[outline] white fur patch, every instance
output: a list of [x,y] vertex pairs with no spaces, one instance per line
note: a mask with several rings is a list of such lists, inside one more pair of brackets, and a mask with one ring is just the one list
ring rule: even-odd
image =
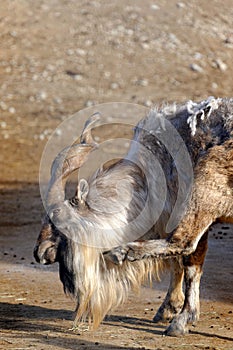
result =
[[197,118],[199,115],[201,120],[204,120],[205,116],[209,117],[211,115],[212,111],[217,109],[221,100],[220,98],[216,99],[212,96],[207,99],[198,103],[196,103],[192,101],[191,100],[187,102],[187,110],[190,115],[187,121],[191,129],[191,133],[193,137],[194,136],[196,132],[197,122]]

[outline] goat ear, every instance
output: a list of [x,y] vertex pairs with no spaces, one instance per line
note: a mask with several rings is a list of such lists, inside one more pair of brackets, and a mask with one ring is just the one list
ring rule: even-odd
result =
[[89,187],[88,183],[85,179],[81,179],[79,182],[77,189],[76,196],[81,204],[84,204],[86,201],[87,196],[89,191]]

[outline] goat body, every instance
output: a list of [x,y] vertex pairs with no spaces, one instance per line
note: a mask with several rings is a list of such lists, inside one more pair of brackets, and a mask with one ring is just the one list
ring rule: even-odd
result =
[[[201,274],[207,248],[208,230],[209,226],[218,219],[233,220],[233,99],[218,99],[210,98],[197,104],[192,102],[177,106],[168,106],[158,110],[153,110],[137,125],[129,152],[125,158],[96,172],[88,181],[80,180],[76,195],[72,200],[65,200],[63,184],[69,173],[81,166],[89,155],[97,146],[91,137],[90,130],[93,120],[88,121],[81,137],[81,143],[62,153],[58,156],[53,165],[47,200],[47,208],[48,214],[37,241],[34,253],[37,262],[50,264],[58,261],[60,265],[60,275],[65,291],[77,297],[77,309],[76,322],[88,318],[96,328],[109,311],[124,301],[130,289],[138,289],[144,281],[157,273],[162,266],[169,265],[171,269],[171,277],[169,289],[165,299],[154,318],[154,322],[172,321],[165,333],[169,335],[180,335],[186,333],[188,324],[196,321],[199,316],[199,290]],[[182,289],[183,279],[185,280],[185,294]]]

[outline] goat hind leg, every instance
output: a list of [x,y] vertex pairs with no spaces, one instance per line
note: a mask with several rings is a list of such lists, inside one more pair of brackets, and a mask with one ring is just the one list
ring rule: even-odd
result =
[[208,237],[208,232],[206,232],[199,242],[199,243],[195,252],[189,256],[183,257],[183,260],[185,272],[185,299],[183,308],[180,314],[175,317],[168,328],[165,332],[166,335],[175,336],[179,336],[184,334],[188,332],[188,323],[194,323],[199,320],[200,306],[199,296],[200,286],[200,281],[202,273],[202,269],[207,249]]

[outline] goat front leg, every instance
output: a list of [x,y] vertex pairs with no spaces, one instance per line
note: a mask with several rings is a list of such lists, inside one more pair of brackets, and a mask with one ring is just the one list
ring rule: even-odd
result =
[[211,224],[217,219],[211,216],[206,210],[201,210],[197,212],[191,210],[191,212],[188,212],[177,228],[167,240],[163,239],[159,239],[143,241],[137,241],[131,242],[123,246],[116,247],[111,250],[104,253],[105,258],[116,264],[122,264],[126,259],[132,262],[136,260],[140,260],[148,258],[168,258],[180,255],[185,255],[187,256],[191,254],[196,250],[198,243]]
[[[104,258],[112,263],[121,265],[126,259],[132,262],[136,260],[140,260],[148,258],[152,258],[163,257],[163,258],[170,257],[175,254],[177,254],[177,251],[181,251],[180,249],[172,246],[169,242],[163,239],[158,239],[154,240],[144,241],[139,241],[131,242],[125,245],[114,248],[112,250],[104,252]],[[175,249],[173,254],[174,247]]]
[[160,322],[164,322],[171,321],[176,315],[180,313],[183,307],[184,301],[183,284],[184,270],[181,256],[178,258],[172,258],[170,264],[171,268],[170,275],[170,283],[168,291],[166,296],[162,304],[159,308],[156,314],[152,320],[157,323]]

